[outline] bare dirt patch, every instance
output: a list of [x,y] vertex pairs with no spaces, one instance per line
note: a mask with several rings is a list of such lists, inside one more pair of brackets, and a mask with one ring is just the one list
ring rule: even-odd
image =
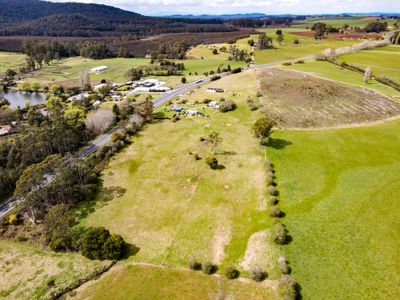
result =
[[227,224],[227,222],[221,222],[221,223],[216,229],[213,239],[213,260],[216,264],[220,264],[223,260],[225,256],[225,246],[230,243],[231,237],[231,224]]
[[332,81],[314,77],[303,73],[278,69],[271,69],[258,72],[258,78],[260,82],[260,90],[263,96],[262,100],[263,112],[267,116],[276,120],[279,126],[299,128],[326,127],[355,124],[381,120],[400,115],[400,105],[392,101],[388,98],[371,90],[349,86]]
[[241,267],[246,270],[249,271],[254,267],[258,266],[262,267],[266,267],[269,260],[269,250],[268,243],[269,245],[268,232],[266,231],[261,231],[252,235],[249,240],[243,261],[241,263]]

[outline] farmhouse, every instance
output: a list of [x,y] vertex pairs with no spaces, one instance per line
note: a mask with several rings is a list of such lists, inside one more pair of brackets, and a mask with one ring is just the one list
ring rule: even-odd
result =
[[212,93],[221,93],[225,92],[225,90],[220,88],[207,88],[207,92]]
[[182,107],[178,105],[174,105],[170,108],[170,112],[171,111],[179,112],[183,110],[183,107]]
[[189,116],[196,116],[202,117],[206,116],[202,113],[201,113],[194,109],[188,109],[184,111],[184,115],[185,114]]
[[96,67],[89,70],[90,73],[100,73],[108,69],[108,67],[106,66],[98,66],[100,67]]
[[217,109],[219,109],[219,105],[216,101],[212,101],[207,105],[210,107]]
[[85,92],[78,94],[68,98],[67,100],[70,101],[74,101],[81,100],[88,97],[89,96],[88,92]]
[[136,88],[132,91],[135,92],[166,92],[172,89],[171,88],[166,86],[165,87],[166,82],[163,82],[156,79],[147,79],[145,80],[138,81],[131,84],[133,85],[131,86]]

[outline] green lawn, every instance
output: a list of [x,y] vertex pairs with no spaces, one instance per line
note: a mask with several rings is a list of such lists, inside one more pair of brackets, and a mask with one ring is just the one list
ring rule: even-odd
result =
[[400,96],[400,92],[399,92],[392,88],[373,80],[370,80],[367,85],[364,81],[363,75],[359,73],[345,69],[328,62],[314,61],[308,61],[304,64],[294,64],[288,67],[282,67],[285,69],[291,69],[312,74],[316,76],[328,79],[333,80],[352,85],[373,89],[390,97],[395,96]]
[[[277,275],[275,265],[280,249],[271,243],[269,231],[272,221],[268,214],[265,196],[264,152],[250,133],[250,127],[260,112],[250,112],[246,104],[247,95],[255,95],[257,91],[254,70],[217,81],[212,86],[230,87],[225,97],[237,101],[238,110],[224,114],[208,108],[204,111],[210,118],[187,118],[175,123],[170,120],[156,121],[146,127],[126,150],[114,158],[103,172],[104,190],[98,197],[98,203],[94,211],[80,222],[86,226],[104,226],[121,235],[129,242],[140,248],[139,252],[129,259],[133,261],[148,262],[176,267],[186,266],[190,257],[196,257],[203,262],[207,260],[215,262],[223,269],[227,266],[234,265],[245,273],[250,269],[242,264],[245,261],[250,264],[256,263],[266,269],[273,279]],[[211,170],[205,163],[205,158],[210,155],[210,147],[199,139],[214,131],[219,132],[223,140],[216,150],[218,161],[224,167],[220,170]],[[193,101],[204,99],[205,86],[186,98]],[[196,161],[189,152],[197,152],[203,159]],[[262,248],[255,247],[257,241],[261,243]],[[201,111],[203,105],[194,105]]]
[[398,236],[400,225],[398,218],[400,211],[398,197],[400,190],[399,171],[400,137],[400,120],[373,127],[323,131],[276,131],[272,136],[286,146],[280,149],[269,148],[267,152],[276,167],[282,208],[287,214],[285,221],[294,241],[284,250],[293,268],[293,276],[301,283],[303,299],[396,299],[400,297],[399,277],[400,259],[399,255],[400,243]]
[[340,56],[339,59],[340,61],[344,61],[348,63],[357,65],[365,68],[369,66],[372,68],[373,74],[380,76],[385,76],[394,80],[400,83],[400,46],[387,46],[389,47],[384,47]]
[[78,299],[108,300],[111,299],[121,300],[126,299],[148,300],[165,299],[179,299],[183,300],[190,299],[236,299],[273,300],[278,298],[271,290],[253,282],[245,283],[236,280],[230,281],[226,279],[215,276],[204,275],[200,272],[178,269],[170,269],[144,265],[138,266],[126,265],[121,265],[115,267],[108,273],[92,284],[83,287],[77,290],[77,294],[72,297],[68,297],[69,300]]
[[4,73],[7,69],[13,69],[19,72],[19,68],[24,66],[25,62],[25,55],[17,53],[4,52],[0,52],[0,73]]

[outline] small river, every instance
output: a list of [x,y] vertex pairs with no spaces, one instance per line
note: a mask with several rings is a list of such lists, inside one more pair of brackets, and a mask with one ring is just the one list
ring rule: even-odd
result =
[[20,106],[21,108],[25,106],[25,102],[27,99],[30,103],[30,105],[35,105],[42,104],[45,102],[46,98],[44,93],[29,93],[18,91],[11,90],[1,94],[1,96],[8,100],[10,103],[10,107],[16,108],[16,107]]

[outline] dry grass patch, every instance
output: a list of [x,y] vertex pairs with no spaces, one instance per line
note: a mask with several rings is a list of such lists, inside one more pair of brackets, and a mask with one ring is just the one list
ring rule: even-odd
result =
[[325,127],[359,123],[380,120],[399,115],[400,113],[400,105],[391,101],[389,98],[368,89],[363,89],[349,86],[332,81],[322,79],[307,75],[303,73],[278,69],[270,69],[258,72],[258,78],[260,81],[260,88],[263,95],[263,105],[267,115],[277,121],[280,126],[305,128],[314,127]]
[[273,284],[260,284],[248,281],[228,280],[219,275],[210,276],[202,273],[189,270],[175,269],[170,269],[156,266],[144,265],[120,265],[119,267],[115,267],[95,282],[87,284],[78,289],[69,299],[73,300],[88,299],[98,300],[113,299],[117,300],[122,299],[183,299],[236,299],[273,300],[278,299]]
[[11,299],[50,299],[52,291],[69,285],[76,282],[80,279],[88,276],[94,272],[97,268],[101,268],[111,262],[91,261],[77,254],[58,254],[37,249],[27,245],[3,240],[0,244],[0,298]]

